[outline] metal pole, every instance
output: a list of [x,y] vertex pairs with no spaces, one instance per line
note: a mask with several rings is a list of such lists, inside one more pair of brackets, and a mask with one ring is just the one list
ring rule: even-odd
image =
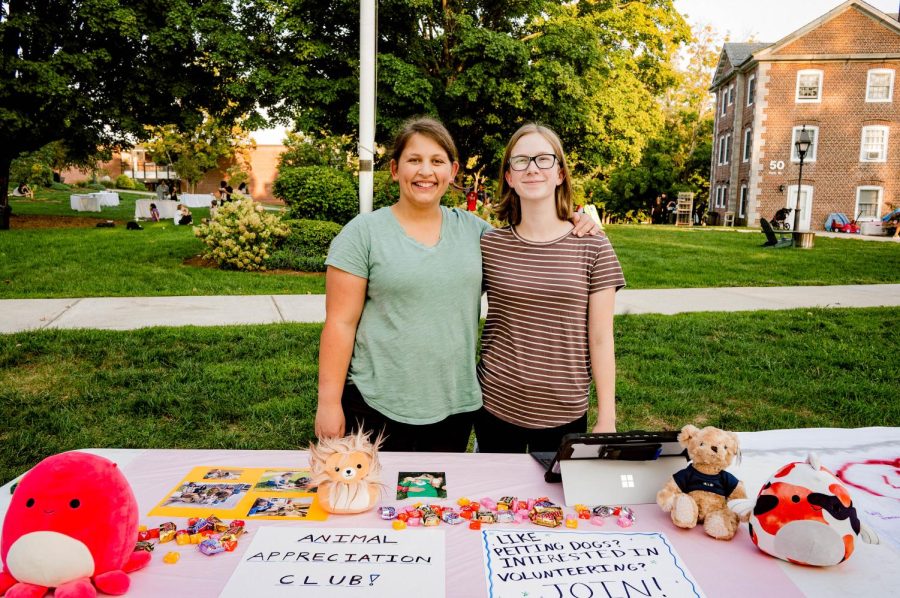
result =
[[800,220],[800,202],[802,183],[802,174],[805,152],[800,154],[800,160],[796,201],[795,208],[793,232],[798,232]]
[[376,0],[360,0],[360,79],[359,140],[358,144],[359,160],[359,205],[361,213],[371,212],[373,207],[373,174],[375,119],[375,66],[376,44]]

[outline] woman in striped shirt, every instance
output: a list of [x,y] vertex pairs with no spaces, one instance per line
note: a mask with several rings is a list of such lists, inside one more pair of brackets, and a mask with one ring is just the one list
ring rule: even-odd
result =
[[615,292],[626,284],[618,260],[606,236],[573,237],[571,218],[573,210],[570,174],[558,136],[546,127],[528,123],[512,136],[504,155],[497,214],[510,225],[483,234],[481,241],[484,283],[488,296],[489,310],[482,336],[482,351],[478,371],[484,405],[477,415],[475,427],[481,452],[555,451],[563,435],[586,430],[590,385],[593,377],[598,395],[598,417],[594,432],[615,432],[615,368],[613,324]]

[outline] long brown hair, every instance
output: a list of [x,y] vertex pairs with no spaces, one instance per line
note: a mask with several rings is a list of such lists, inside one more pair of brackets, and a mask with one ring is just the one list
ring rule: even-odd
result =
[[398,130],[393,143],[391,157],[392,161],[398,162],[404,149],[413,135],[420,134],[432,139],[445,151],[452,162],[458,162],[458,152],[452,137],[444,125],[434,118],[428,117],[415,117],[404,122]]
[[524,136],[535,133],[545,138],[551,145],[559,163],[560,170],[563,176],[561,183],[555,188],[555,196],[557,215],[562,220],[571,220],[573,213],[573,191],[570,174],[560,139],[554,131],[542,125],[535,123],[528,123],[519,128],[511,137],[505,149],[499,177],[499,199],[496,211],[497,217],[511,225],[518,225],[521,221],[521,208],[520,199],[516,191],[506,182],[506,176],[513,147]]

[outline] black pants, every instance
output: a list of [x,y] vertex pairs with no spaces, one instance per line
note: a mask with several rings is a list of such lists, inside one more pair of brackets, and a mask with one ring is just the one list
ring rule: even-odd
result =
[[507,422],[498,418],[482,407],[475,416],[475,429],[479,452],[492,453],[555,452],[560,446],[562,437],[571,433],[585,433],[587,426],[587,413],[573,421],[558,427],[539,429],[524,428]]
[[416,425],[399,422],[384,415],[367,404],[358,390],[354,385],[346,384],[342,397],[342,406],[348,434],[360,428],[372,434],[372,441],[379,433],[384,432],[385,438],[382,450],[389,451],[439,452],[466,452],[473,423],[474,412],[455,414],[433,424]]

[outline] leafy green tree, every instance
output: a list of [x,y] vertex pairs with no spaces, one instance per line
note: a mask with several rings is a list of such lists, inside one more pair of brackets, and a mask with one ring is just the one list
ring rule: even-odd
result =
[[[576,3],[559,0],[445,0],[439,3],[416,0],[384,0],[379,3],[377,139],[385,143],[401,120],[419,114],[436,115],[447,125],[460,147],[462,163],[495,171],[506,139],[522,123],[536,119],[557,129],[581,172],[602,172],[618,164],[638,160],[646,137],[662,124],[660,107],[655,99],[674,80],[670,58],[689,30],[670,0],[626,2],[619,0],[584,0]],[[277,59],[279,67],[257,73],[284,102],[271,113],[294,122],[299,131],[322,130],[329,134],[353,134],[358,120],[358,1],[285,0],[281,6],[271,6],[271,19],[259,34],[292,49]]]
[[254,77],[258,63],[265,62],[272,50],[259,46],[263,42],[253,35],[260,21],[268,18],[257,5],[220,0],[11,0],[0,4],[0,162],[0,228],[8,228],[8,196],[9,170],[12,160],[24,152],[32,152],[52,142],[62,141],[71,160],[85,159],[99,149],[130,145],[142,134],[144,125],[174,123],[188,130],[202,120],[202,110],[224,117],[246,114],[254,105],[273,101],[267,89],[258,87],[259,78]]
[[172,165],[179,176],[189,182],[192,190],[205,174],[220,166],[238,165],[238,171],[232,171],[237,179],[237,172],[243,173],[250,163],[250,152],[256,146],[244,124],[245,118],[234,120],[219,118],[204,113],[202,121],[190,130],[182,131],[175,125],[148,126],[146,130],[149,137],[143,144],[155,162]]
[[671,196],[680,191],[695,192],[695,206],[701,204],[708,205],[709,191],[708,173],[712,149],[712,134],[714,123],[713,105],[708,88],[718,57],[721,41],[713,29],[708,26],[694,30],[691,41],[676,59],[679,64],[677,84],[668,89],[660,97],[663,110],[663,125],[650,137],[638,163],[625,163],[614,169],[597,184],[595,202],[604,205],[608,212],[625,218],[628,213],[636,216],[640,210],[648,211],[656,196],[664,192]]

